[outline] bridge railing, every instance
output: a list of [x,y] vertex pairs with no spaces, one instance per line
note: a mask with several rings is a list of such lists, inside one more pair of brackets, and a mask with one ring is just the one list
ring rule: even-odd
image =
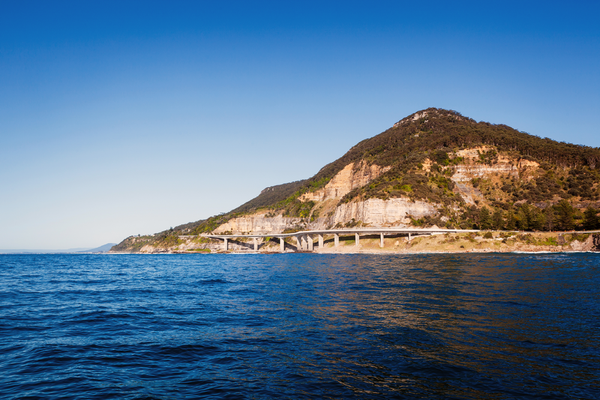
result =
[[313,236],[317,236],[319,249],[324,248],[324,235],[334,235],[334,247],[339,247],[339,235],[355,234],[355,246],[359,247],[360,235],[380,235],[380,247],[384,248],[384,236],[392,234],[407,234],[409,242],[413,235],[426,235],[450,233],[466,233],[479,232],[479,230],[446,229],[438,228],[347,228],[344,229],[315,230],[309,231],[302,231],[291,233],[246,234],[202,234],[197,236],[215,239],[219,239],[224,241],[224,250],[228,251],[228,244],[229,240],[239,238],[252,238],[254,243],[254,251],[258,251],[258,239],[267,237],[280,239],[280,251],[285,252],[285,238],[294,237],[297,245],[296,249],[306,250],[310,251],[314,250],[314,240]]

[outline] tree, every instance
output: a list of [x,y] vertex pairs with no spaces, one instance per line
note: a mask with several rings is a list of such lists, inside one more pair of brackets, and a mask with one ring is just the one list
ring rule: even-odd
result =
[[549,206],[544,209],[544,213],[546,220],[545,229],[549,231],[553,231],[554,225],[555,216],[553,207]]
[[570,230],[574,229],[574,210],[571,204],[567,200],[563,199],[555,206],[557,215],[557,220],[556,220],[558,227],[562,230]]
[[600,228],[600,219],[598,216],[598,210],[592,207],[589,207],[585,210],[584,215],[583,226],[585,230],[595,230]]
[[448,165],[449,161],[449,159],[448,155],[445,151],[441,150],[436,150],[438,151],[435,151],[433,156],[435,161],[439,164],[444,165]]
[[529,220],[528,209],[524,207],[520,207],[516,215],[516,224],[518,229],[521,230],[528,230],[529,228]]
[[480,221],[480,229],[486,230],[491,229],[492,223],[492,219],[489,210],[484,206],[480,211],[479,219]]
[[504,229],[504,216],[502,210],[498,209],[496,209],[492,217],[493,228],[497,230],[501,230]]
[[515,230],[517,227],[517,222],[518,222],[517,218],[512,210],[511,209],[508,213],[506,227],[507,230]]
[[528,214],[528,219],[529,229],[538,231],[543,229],[545,222],[545,218],[544,214],[540,210],[540,209],[535,206],[528,206],[529,211]]

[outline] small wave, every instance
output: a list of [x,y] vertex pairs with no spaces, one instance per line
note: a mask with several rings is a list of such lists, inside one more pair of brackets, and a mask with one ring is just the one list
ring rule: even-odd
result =
[[220,284],[224,284],[231,283],[226,280],[222,279],[208,279],[204,280],[200,280],[195,282],[198,284],[205,285]]
[[563,254],[568,252],[562,252],[544,251],[512,251],[511,254]]

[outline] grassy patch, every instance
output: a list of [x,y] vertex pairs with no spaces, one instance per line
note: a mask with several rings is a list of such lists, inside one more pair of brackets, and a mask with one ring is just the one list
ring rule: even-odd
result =
[[576,233],[571,235],[570,241],[574,241],[576,240],[580,242],[584,242],[589,238],[590,234],[578,234]]
[[554,237],[547,237],[539,240],[538,241],[536,244],[538,245],[553,246],[558,246],[558,243],[556,238]]
[[518,240],[525,243],[530,244],[534,244],[536,243],[535,239],[532,234],[522,234],[518,236],[517,239]]

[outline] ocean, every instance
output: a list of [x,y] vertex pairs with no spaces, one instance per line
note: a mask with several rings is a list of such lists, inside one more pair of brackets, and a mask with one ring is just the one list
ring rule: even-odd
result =
[[600,254],[569,254],[324,255],[320,254],[174,255],[0,255],[0,399],[260,399],[279,398],[458,399],[600,399]]

